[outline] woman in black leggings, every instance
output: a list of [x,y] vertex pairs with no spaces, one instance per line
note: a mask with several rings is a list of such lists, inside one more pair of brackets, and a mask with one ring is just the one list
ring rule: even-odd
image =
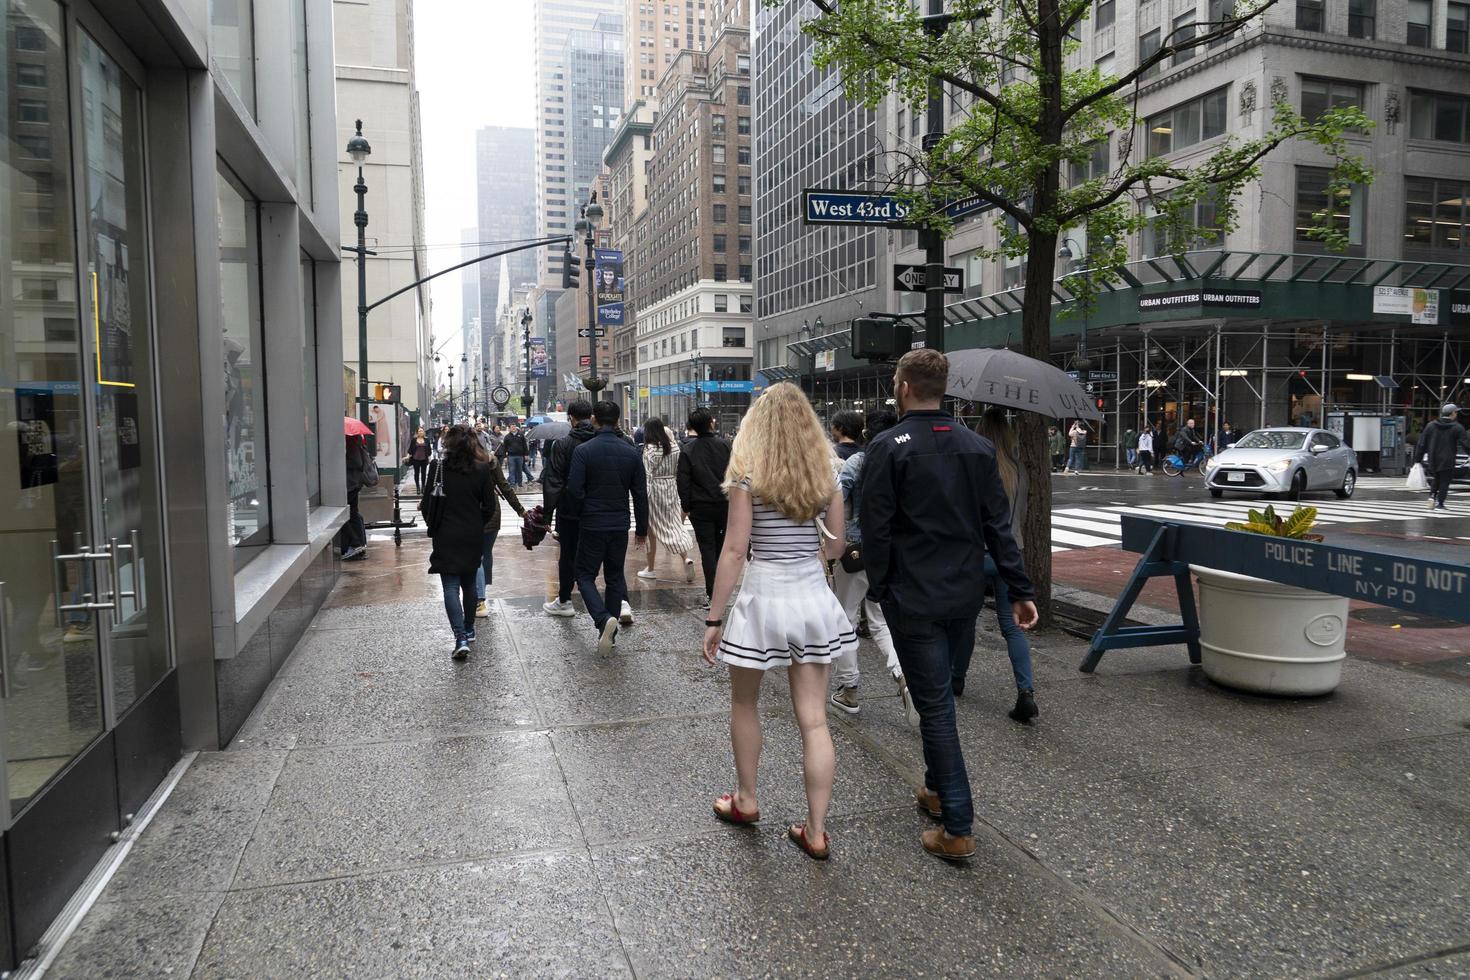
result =
[[424,430],[421,426],[409,446],[408,458],[413,470],[416,491],[421,497],[423,492],[423,484],[431,454],[431,447]]

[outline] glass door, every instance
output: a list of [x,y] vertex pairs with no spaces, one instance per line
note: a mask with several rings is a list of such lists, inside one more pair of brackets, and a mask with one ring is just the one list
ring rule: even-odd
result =
[[161,513],[149,307],[141,90],[87,31],[78,32],[80,60],[82,181],[86,212],[83,218],[84,345],[92,348],[86,367],[91,377],[95,416],[90,430],[96,499],[92,551],[104,553],[111,609],[98,612],[96,623],[102,636],[110,721],[114,723],[170,669],[163,597]]
[[107,579],[104,557],[92,550],[94,520],[87,459],[91,438],[81,336],[82,308],[74,243],[74,199],[71,177],[68,69],[62,8],[51,0],[9,0],[6,11],[6,44],[0,52],[2,75],[13,83],[3,88],[5,138],[0,143],[0,398],[0,420],[6,436],[0,447],[0,718],[3,724],[4,789],[11,821],[105,728],[99,633],[95,626]]

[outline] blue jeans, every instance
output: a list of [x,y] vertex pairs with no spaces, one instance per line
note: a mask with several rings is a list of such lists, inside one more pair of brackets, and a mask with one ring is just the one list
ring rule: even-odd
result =
[[1086,470],[1086,459],[1085,448],[1070,447],[1068,457],[1067,468],[1076,472],[1080,472]]
[[1010,660],[1017,689],[1029,691],[1033,689],[1032,667],[1029,642],[1024,633],[1015,623],[1008,592],[1008,587],[1000,575],[992,557],[986,554],[984,572],[994,593],[997,623],[1006,642],[1008,656]]
[[521,486],[526,478],[525,457],[520,455],[508,455],[506,459],[507,463],[507,477],[510,484],[515,487]]
[[976,618],[972,616],[949,620],[930,620],[907,614],[897,604],[887,600],[881,604],[910,693],[920,715],[920,729],[925,766],[925,785],[941,799],[944,829],[956,837],[971,834],[973,819],[973,802],[956,726],[952,679],[957,664],[967,662],[975,644]]
[[[629,537],[629,531],[596,531],[581,527],[579,531],[578,548],[575,563],[576,582],[587,609],[599,631],[603,628],[607,620],[619,616],[622,602],[628,597],[624,567]],[[599,596],[596,580],[600,567],[604,578],[605,593]]]
[[[457,644],[473,633],[473,619],[476,601],[474,589],[475,579],[468,575],[457,575],[440,573],[445,609]],[[469,612],[471,628],[466,628],[466,608]]]
[[1131,469],[1137,465],[1138,451],[1130,448],[1126,450],[1126,456],[1128,465]]
[[492,550],[498,534],[498,530],[483,533],[483,553],[481,565],[476,574],[475,584],[477,600],[482,603],[485,599],[487,585],[493,584],[493,563]]

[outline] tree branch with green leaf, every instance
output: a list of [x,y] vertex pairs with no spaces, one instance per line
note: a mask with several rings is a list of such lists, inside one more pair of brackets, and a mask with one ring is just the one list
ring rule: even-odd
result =
[[[1204,158],[1185,163],[1149,152],[1139,107],[1141,89],[1168,63],[1200,54],[1262,25],[1264,14],[1279,0],[1242,0],[1217,19],[1176,29],[1128,71],[1105,75],[1094,65],[1068,69],[1067,56],[1078,47],[1077,29],[1091,14],[1094,0],[951,0],[946,30],[935,32],[909,0],[763,0],[767,7],[796,2],[816,9],[802,29],[815,41],[814,66],[838,71],[847,97],[876,110],[891,94],[914,112],[923,110],[936,79],[951,97],[950,130],[933,147],[888,154],[886,179],[914,209],[908,223],[949,233],[953,227],[943,208],[954,199],[973,196],[994,206],[998,241],[981,255],[1026,259],[1021,339],[1024,354],[1045,361],[1052,352],[1052,286],[1057,274],[1058,244],[1071,230],[1087,230],[1087,272],[1063,279],[1081,309],[1091,304],[1097,292],[1119,281],[1130,237],[1152,227],[1166,238],[1170,252],[1180,255],[1200,244],[1221,244],[1238,223],[1237,198],[1261,173],[1262,160],[1286,141],[1315,144],[1333,162],[1326,198],[1310,234],[1334,250],[1346,246],[1348,231],[1331,202],[1372,180],[1372,173],[1343,136],[1373,125],[1357,108],[1334,108],[1310,120],[1284,99],[1275,99],[1259,135],[1240,137],[1226,133]],[[1023,414],[1020,435],[1030,487],[1026,522],[1027,564],[1041,598],[1043,621],[1050,620],[1050,473],[1044,418]],[[1089,165],[1104,140],[1109,150],[1106,173],[1094,173]],[[1202,205],[1212,217],[1206,227],[1196,220]]]

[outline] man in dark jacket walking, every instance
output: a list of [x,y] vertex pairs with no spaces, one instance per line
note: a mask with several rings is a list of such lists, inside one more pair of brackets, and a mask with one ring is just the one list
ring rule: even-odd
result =
[[[598,653],[609,654],[619,629],[619,613],[627,599],[625,567],[628,539],[628,502],[632,497],[637,547],[642,548],[646,542],[648,511],[645,470],[638,450],[616,429],[621,410],[616,403],[603,400],[594,405],[593,415],[598,434],[575,449],[564,493],[579,508],[579,541],[575,566],[576,582],[600,635]],[[599,567],[603,574],[606,595],[599,595],[596,582]]]
[[592,424],[592,405],[583,399],[568,404],[567,412],[572,429],[569,434],[554,442],[546,452],[546,460],[542,474],[543,502],[543,519],[549,523],[554,519],[559,543],[558,570],[559,585],[557,598],[542,605],[544,611],[552,616],[570,617],[576,614],[570,600],[575,581],[575,563],[579,540],[579,523],[576,502],[567,498],[564,492],[575,449],[594,437],[597,431]]
[[1459,451],[1470,452],[1470,436],[1467,431],[1456,419],[1459,409],[1455,404],[1445,404],[1441,410],[1440,417],[1426,426],[1416,446],[1429,479],[1432,491],[1431,507],[1435,509],[1447,509],[1446,500],[1455,469],[1456,457]]
[[940,407],[947,383],[948,361],[937,351],[920,348],[902,356],[895,374],[895,399],[902,415],[900,422],[868,443],[859,517],[869,584],[867,598],[881,605],[918,713],[926,767],[925,786],[915,794],[920,808],[943,824],[943,829],[923,832],[922,844],[932,855],[951,860],[964,860],[974,855],[972,796],[955,726],[955,670],[973,651],[987,549],[1008,588],[1016,624],[1027,630],[1037,621],[1034,592],[1011,531],[1010,505],[1000,476],[993,444],[960,424]]
[[520,487],[527,477],[526,462],[528,451],[528,444],[522,429],[518,425],[512,427],[511,431],[505,435],[501,445],[499,455],[506,460],[507,474],[512,487]]
[[689,517],[700,552],[708,599],[712,594],[720,552],[723,546],[728,513],[728,500],[722,487],[731,454],[731,445],[714,433],[715,420],[709,411],[697,409],[688,418],[688,428],[696,433],[695,438],[684,443],[678,464],[676,483],[682,509]]

